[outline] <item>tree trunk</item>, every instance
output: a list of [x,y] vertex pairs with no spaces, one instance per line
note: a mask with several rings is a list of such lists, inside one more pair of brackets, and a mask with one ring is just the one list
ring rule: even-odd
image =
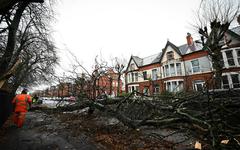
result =
[[117,96],[120,96],[120,89],[121,85],[120,87],[121,82],[120,84],[121,80],[121,73],[119,73],[118,77],[118,81],[117,92]]
[[223,64],[221,63],[222,55],[221,51],[219,47],[216,47],[211,49],[215,49],[214,54],[212,57],[213,69],[214,67],[215,71],[214,76],[215,74],[214,81],[214,88],[217,89],[221,89],[222,79],[222,74]]
[[10,62],[14,64],[15,64],[15,62],[11,62],[12,56],[15,48],[16,42],[16,35],[17,31],[21,18],[22,15],[26,7],[29,3],[27,2],[22,2],[18,4],[18,9],[16,11],[15,15],[11,24],[9,27],[8,37],[7,44],[5,51],[5,52],[2,57],[0,63],[0,78],[9,68]]

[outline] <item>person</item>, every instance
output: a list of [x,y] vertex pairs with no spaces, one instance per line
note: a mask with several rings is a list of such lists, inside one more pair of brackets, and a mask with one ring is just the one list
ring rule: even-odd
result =
[[32,99],[32,102],[33,104],[38,103],[38,96],[36,95],[34,95]]
[[16,95],[13,100],[12,102],[15,106],[13,117],[13,122],[16,124],[18,128],[21,128],[23,126],[25,119],[26,114],[28,110],[28,104],[30,109],[31,107],[31,102],[32,104],[31,96],[27,94],[27,89],[24,89],[21,93],[21,94]]

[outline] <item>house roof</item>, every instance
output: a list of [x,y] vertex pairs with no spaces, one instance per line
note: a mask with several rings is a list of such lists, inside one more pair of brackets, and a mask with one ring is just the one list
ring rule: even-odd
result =
[[144,58],[141,60],[143,60],[142,62],[142,66],[146,66],[147,65],[156,63],[160,61],[160,58],[162,53],[161,52]]
[[138,67],[142,66],[142,60],[143,62],[142,58],[139,58],[138,56],[131,56],[131,57]]
[[231,29],[230,30],[236,34],[238,34],[240,37],[240,26],[236,26],[238,27],[235,27]]
[[178,47],[179,50],[182,56],[183,55],[188,54],[193,52],[198,51],[202,50],[203,47],[201,43],[199,43],[196,41],[194,41],[195,49],[194,51],[192,50],[189,52],[188,50],[189,48],[188,44],[184,44]]
[[141,58],[140,58],[137,56],[133,56],[131,57],[137,65],[139,67],[148,65],[156,63],[160,61],[161,55],[162,53],[161,52],[147,57]]
[[171,46],[179,55],[182,55],[181,52],[178,47],[169,41],[167,41],[167,43],[164,49],[164,52],[166,50],[167,46]]

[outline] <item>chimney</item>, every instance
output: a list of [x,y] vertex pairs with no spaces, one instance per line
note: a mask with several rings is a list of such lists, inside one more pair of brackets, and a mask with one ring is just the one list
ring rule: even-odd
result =
[[188,46],[192,46],[193,44],[193,39],[190,33],[189,34],[188,32],[186,37]]
[[196,50],[193,39],[190,33],[189,34],[188,32],[186,37],[188,46],[192,51]]

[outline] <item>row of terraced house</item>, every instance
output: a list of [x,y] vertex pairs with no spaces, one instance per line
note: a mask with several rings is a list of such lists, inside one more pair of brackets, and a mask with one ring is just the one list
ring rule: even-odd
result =
[[[81,84],[75,84],[70,82],[64,81],[66,82],[62,82],[54,86],[49,86],[51,87],[44,89],[46,90],[36,90],[33,94],[43,97],[65,97],[76,96],[83,92],[89,97],[93,96],[93,87],[87,85],[87,80],[91,80],[85,77],[81,77],[86,81]],[[116,96],[118,91],[117,90],[118,86],[117,73],[116,73],[111,69],[110,69],[106,72],[107,73],[100,76],[99,77],[96,82],[95,93],[96,91],[95,96],[98,97],[99,97],[103,95]],[[122,82],[120,82],[120,91],[118,92],[122,93]]]
[[[160,93],[167,91],[171,92],[186,91],[201,91],[207,86],[208,89],[213,89],[213,84],[214,70],[212,66],[212,62],[207,50],[204,50],[202,46],[199,42],[193,40],[189,32],[186,38],[186,44],[180,45],[182,46],[177,46],[169,41],[168,40],[165,47],[160,53],[143,58],[139,58],[138,56],[131,56],[130,60],[129,60],[125,74],[126,90],[129,93],[135,91],[135,90],[149,95]],[[221,50],[222,54],[222,61],[224,65],[222,77],[222,89],[236,88],[240,88],[240,78],[239,74],[240,68],[240,28],[239,26],[227,31],[224,38],[221,42],[225,42],[226,39],[231,40],[231,44],[225,44]]]

